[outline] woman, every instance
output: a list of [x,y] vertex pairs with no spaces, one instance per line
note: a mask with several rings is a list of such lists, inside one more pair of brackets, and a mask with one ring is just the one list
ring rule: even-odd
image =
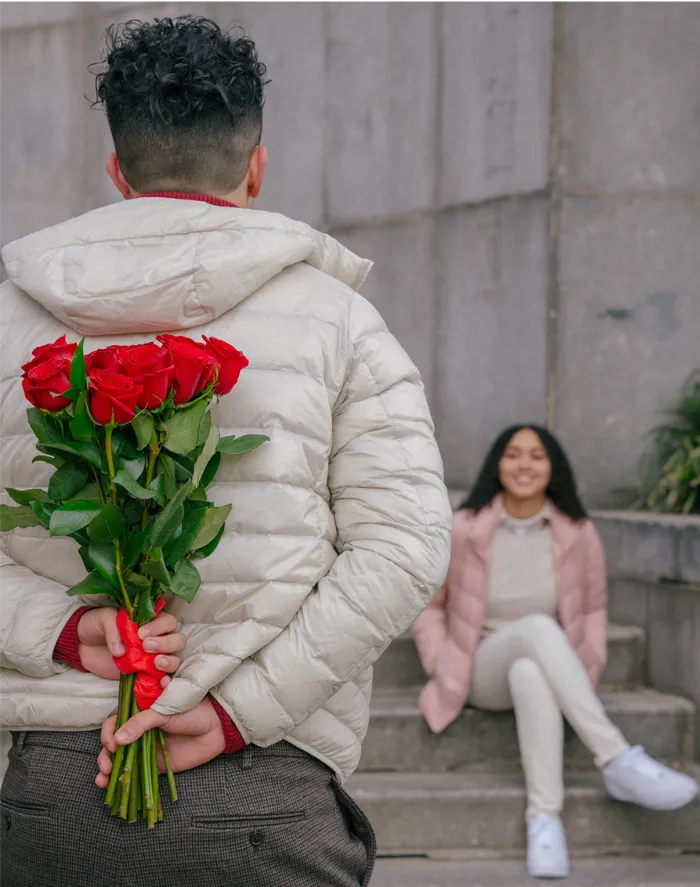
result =
[[546,429],[533,425],[508,428],[494,442],[471,493],[453,519],[451,564],[445,583],[413,627],[421,662],[430,679],[421,694],[419,707],[432,731],[441,732],[460,714],[467,699],[477,708],[494,711],[514,709],[527,790],[528,870],[533,877],[567,877],[570,869],[565,834],[559,817],[563,806],[563,714],[592,753],[612,797],[658,810],[674,810],[692,801],[699,786],[690,778],[653,761],[640,746],[632,748],[608,718],[595,691],[606,662],[606,576],[602,544],[579,499],[572,470],[560,444]]

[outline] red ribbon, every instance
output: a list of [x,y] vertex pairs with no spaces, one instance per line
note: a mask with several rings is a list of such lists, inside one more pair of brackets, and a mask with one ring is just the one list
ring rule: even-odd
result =
[[[126,648],[126,652],[123,656],[113,658],[120,672],[124,674],[137,673],[134,689],[134,695],[141,711],[150,707],[162,693],[160,682],[164,675],[155,665],[155,658],[157,654],[144,651],[142,642],[138,635],[139,626],[130,619],[125,609],[121,609],[117,616],[117,626],[122,640]],[[165,605],[163,598],[159,598],[155,607],[155,614],[159,613]]]

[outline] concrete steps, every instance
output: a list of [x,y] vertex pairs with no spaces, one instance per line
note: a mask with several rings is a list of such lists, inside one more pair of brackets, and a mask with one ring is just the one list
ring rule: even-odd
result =
[[[445,773],[416,774],[396,773],[358,773],[348,782],[348,789],[368,815],[376,831],[380,850],[385,853],[442,853],[454,851],[499,854],[525,850],[525,791],[521,777],[501,773],[479,774]],[[700,852],[700,799],[679,812],[657,813],[611,800],[605,792],[599,774],[572,774],[567,781],[565,821],[570,849],[574,853],[638,852],[676,848]]]
[[[642,683],[645,641],[644,632],[641,628],[626,626],[610,625],[608,633],[608,662],[602,681],[604,685],[634,686]],[[394,641],[376,664],[374,670],[374,690],[415,687],[424,683],[425,678],[411,634],[407,633]]]
[[[513,713],[488,713],[468,708],[442,734],[436,735],[430,731],[416,708],[416,691],[388,695],[383,691],[375,694],[372,701],[370,725],[363,747],[360,770],[394,772],[494,771],[499,772],[519,767],[519,754]],[[631,743],[643,745],[651,756],[671,761],[689,760],[692,755],[695,709],[690,701],[643,688],[632,691],[601,694],[605,707],[611,718]],[[567,766],[575,769],[592,768],[591,754],[575,736],[566,744]]]
[[[529,887],[541,883],[527,877],[522,861],[498,860],[437,861],[397,859],[379,859],[370,887]],[[571,877],[565,881],[566,887],[692,887],[696,887],[700,880],[700,856],[685,855],[681,856],[667,856],[638,859],[599,858],[574,860]]]

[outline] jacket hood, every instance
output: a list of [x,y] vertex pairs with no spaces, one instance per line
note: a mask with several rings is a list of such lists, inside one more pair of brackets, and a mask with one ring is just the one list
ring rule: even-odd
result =
[[110,205],[30,235],[7,245],[2,251],[8,277],[28,295],[81,335],[123,334],[185,329],[209,322],[246,299],[284,269],[303,262],[356,290],[363,284],[372,263],[359,258],[329,236],[279,214],[218,206],[187,200],[148,197]]

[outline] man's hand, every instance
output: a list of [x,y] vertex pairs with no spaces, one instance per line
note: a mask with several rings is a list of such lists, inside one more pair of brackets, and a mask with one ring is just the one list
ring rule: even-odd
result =
[[[79,653],[82,666],[87,671],[100,677],[118,681],[120,673],[112,657],[119,657],[124,655],[126,651],[116,624],[117,611],[109,607],[99,607],[88,611],[83,615],[78,624]],[[184,635],[176,631],[177,624],[174,615],[162,613],[151,622],[141,627],[139,634],[142,638],[148,636],[143,645],[146,651],[159,653],[155,660],[156,667],[165,673],[171,673],[176,671],[180,663],[179,657],[171,655],[185,649],[186,639]]]
[[[97,760],[100,772],[96,778],[97,787],[107,788],[112,768],[110,753],[116,752],[117,745],[126,745],[136,740],[149,728],[160,727],[167,735],[167,745],[173,771],[178,772],[194,768],[210,761],[225,750],[225,739],[220,720],[209,699],[205,699],[194,708],[184,713],[168,716],[160,714],[150,709],[144,710],[133,717],[115,734],[116,717],[111,717],[104,722],[101,735],[103,748]],[[158,749],[159,772],[165,772],[162,758]]]

